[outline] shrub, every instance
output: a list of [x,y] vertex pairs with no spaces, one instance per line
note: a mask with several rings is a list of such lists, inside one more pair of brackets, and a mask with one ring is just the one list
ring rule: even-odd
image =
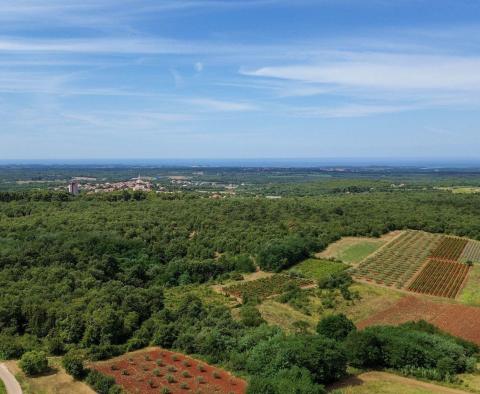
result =
[[86,378],[86,383],[90,385],[98,394],[111,394],[111,390],[115,385],[115,378],[107,376],[95,370],[90,370]]
[[166,376],[166,379],[168,383],[175,383],[175,379],[174,376],[169,374],[169,375]]
[[298,335],[299,336],[275,337],[270,340],[261,342],[252,349],[249,353],[246,362],[246,370],[253,374],[260,374],[268,376],[273,376],[281,369],[290,369],[294,367],[304,368],[309,371],[314,381],[321,384],[333,382],[344,376],[346,369],[346,356],[341,346],[335,341],[320,336]]
[[183,370],[182,375],[184,378],[189,378],[190,376],[189,372],[188,371],[184,371]]
[[382,341],[373,332],[363,331],[352,331],[347,338],[345,344],[346,353],[350,364],[355,367],[362,368],[370,368],[381,367],[383,364],[383,360]]
[[62,365],[68,374],[72,375],[76,379],[83,379],[85,375],[84,362],[83,357],[74,351],[70,351],[69,353],[65,354],[62,360]]
[[321,319],[317,326],[317,332],[325,337],[341,341],[347,337],[349,333],[356,330],[354,323],[350,320],[343,314],[338,314],[336,315],[331,315]]
[[48,361],[45,352],[41,351],[31,351],[23,354],[20,360],[19,365],[25,374],[31,376],[40,374],[45,372],[49,369],[48,365]]
[[221,376],[219,372],[215,371],[213,371],[212,376],[216,379],[221,379]]
[[170,394],[171,392],[171,390],[167,387],[162,387],[161,392],[160,390],[161,394]]
[[249,383],[247,390],[247,394],[288,394],[292,393],[299,394],[322,394],[326,393],[323,386],[315,383],[312,378],[311,374],[305,369],[297,367],[293,367],[292,369],[278,371],[276,374],[270,377],[260,376],[253,376]]
[[188,384],[184,382],[180,384],[180,388],[186,390],[190,389],[189,388]]
[[159,376],[161,375],[160,370],[157,368],[155,368],[152,372],[153,375],[158,377]]
[[49,354],[51,355],[58,356],[64,354],[65,350],[65,345],[61,339],[57,336],[50,336],[52,337],[47,337],[45,341],[46,348]]
[[244,305],[240,310],[240,315],[241,321],[245,326],[250,327],[256,327],[260,325],[266,321],[262,318],[261,314],[256,307],[249,305]]

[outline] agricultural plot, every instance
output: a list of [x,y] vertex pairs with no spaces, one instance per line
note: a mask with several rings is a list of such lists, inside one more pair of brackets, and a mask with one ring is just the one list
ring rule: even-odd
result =
[[419,293],[443,297],[454,298],[456,297],[469,271],[470,267],[464,263],[434,259],[430,259],[426,265],[408,288],[408,290]]
[[116,383],[127,393],[155,394],[164,392],[174,394],[186,393],[221,394],[243,394],[246,390],[246,382],[225,371],[179,353],[176,353],[157,348],[130,353],[114,359],[93,364],[92,368],[115,378]]
[[352,274],[355,278],[373,282],[384,285],[399,288],[403,288],[419,270],[430,254],[439,244],[442,240],[442,236],[423,232],[413,231],[406,231],[398,237],[393,240],[361,263],[358,268],[352,270]]
[[312,286],[314,284],[311,280],[291,277],[286,275],[278,274],[269,277],[251,281],[243,282],[226,287],[222,290],[228,294],[238,298],[247,299],[257,298],[261,300],[274,295],[278,295],[286,291],[290,285],[294,285],[302,287]]
[[466,262],[470,261],[476,263],[480,263],[480,242],[478,241],[470,240],[465,247],[459,259],[462,262]]
[[443,237],[441,241],[437,247],[431,252],[430,257],[437,259],[456,261],[459,259],[468,243],[468,240],[460,238],[450,237]]
[[394,305],[360,322],[357,326],[360,329],[373,325],[382,325],[386,324],[395,325],[401,324],[410,321],[424,320],[455,336],[468,340],[480,345],[480,308],[471,306],[449,303],[434,302],[412,296],[408,296],[401,299]]

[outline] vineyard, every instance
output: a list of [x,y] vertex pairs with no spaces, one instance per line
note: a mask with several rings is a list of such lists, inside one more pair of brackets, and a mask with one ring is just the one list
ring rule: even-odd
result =
[[362,262],[359,267],[352,271],[353,276],[357,279],[369,281],[374,283],[406,290],[423,294],[449,298],[455,298],[462,288],[470,269],[469,265],[464,264],[468,261],[480,261],[480,242],[457,237],[439,235],[415,231],[406,231],[375,253]]
[[254,298],[261,299],[265,299],[271,296],[280,294],[286,291],[292,285],[303,287],[314,285],[312,281],[305,279],[291,277],[286,275],[277,274],[270,277],[240,283],[229,286],[222,289],[228,294],[243,299],[250,299]]
[[394,286],[402,289],[419,270],[432,250],[440,244],[442,237],[441,235],[432,234],[414,231],[406,231],[362,262],[352,273],[355,278],[370,281],[388,286]]
[[468,242],[466,239],[457,238],[451,237],[443,237],[439,245],[434,249],[430,255],[430,257],[439,259],[457,261],[462,254],[463,251]]
[[409,291],[443,297],[455,298],[459,291],[469,271],[469,266],[463,263],[434,259],[429,259],[427,264],[413,282],[408,288]]
[[472,261],[470,262],[480,263],[480,242],[478,241],[469,241],[459,259],[461,262],[465,262]]

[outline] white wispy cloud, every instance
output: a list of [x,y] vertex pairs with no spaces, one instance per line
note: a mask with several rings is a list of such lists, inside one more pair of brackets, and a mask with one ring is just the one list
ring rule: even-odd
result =
[[243,71],[243,74],[251,76],[277,78],[319,84],[343,86],[355,88],[367,88],[389,90],[480,90],[480,57],[427,56],[407,55],[397,55],[373,53],[374,54],[359,54],[356,59],[341,61],[327,61],[317,64],[301,64],[281,66],[268,66],[249,71]]
[[205,110],[219,112],[236,112],[253,111],[258,109],[257,106],[250,103],[242,102],[237,102],[220,100],[216,99],[206,98],[195,98],[191,99],[185,100],[185,102],[193,105]]

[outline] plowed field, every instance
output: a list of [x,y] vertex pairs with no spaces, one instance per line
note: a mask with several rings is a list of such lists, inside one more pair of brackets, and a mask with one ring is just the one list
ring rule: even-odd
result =
[[401,298],[397,303],[385,310],[372,316],[358,324],[359,329],[374,325],[395,325],[410,321],[426,320],[443,330],[451,334],[465,339],[471,341],[480,345],[480,308],[448,303],[440,303],[424,300],[420,298],[412,296]]
[[154,394],[160,393],[162,389],[167,388],[169,393],[176,394],[185,393],[222,394],[244,394],[246,390],[246,382],[223,370],[186,356],[180,353],[176,353],[158,348],[152,348],[141,351],[133,352],[114,359],[93,364],[92,368],[115,378],[117,384],[121,386],[127,393]]

